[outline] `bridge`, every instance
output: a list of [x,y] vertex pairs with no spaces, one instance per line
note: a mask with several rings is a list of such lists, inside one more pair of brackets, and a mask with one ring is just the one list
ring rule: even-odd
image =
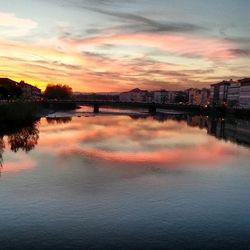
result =
[[135,109],[137,108],[144,109],[148,110],[149,113],[154,114],[156,113],[157,109],[170,110],[180,111],[190,113],[196,113],[205,114],[208,112],[208,108],[206,107],[199,106],[195,105],[179,104],[161,104],[157,103],[133,102],[108,101],[106,100],[103,101],[99,100],[92,100],[94,101],[88,100],[47,100],[43,102],[52,106],[55,105],[64,105],[69,104],[67,105],[85,106],[89,106],[93,107],[93,112],[95,113],[99,113],[101,107],[120,108],[130,108]]

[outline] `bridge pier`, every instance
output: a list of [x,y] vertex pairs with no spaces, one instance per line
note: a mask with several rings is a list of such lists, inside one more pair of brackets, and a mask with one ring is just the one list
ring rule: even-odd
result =
[[155,113],[156,115],[156,107],[154,106],[150,106],[148,110],[149,113],[154,115]]
[[94,104],[94,107],[93,112],[95,113],[99,113],[99,105],[98,104]]

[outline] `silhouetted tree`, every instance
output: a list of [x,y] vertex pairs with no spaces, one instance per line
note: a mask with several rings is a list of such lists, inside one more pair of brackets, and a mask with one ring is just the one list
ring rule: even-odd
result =
[[66,85],[62,85],[58,84],[59,85],[48,85],[44,93],[44,97],[48,99],[70,99],[72,96],[72,88]]
[[12,151],[16,152],[20,149],[21,149],[26,152],[28,152],[34,148],[38,141],[39,137],[39,131],[36,127],[36,124],[32,124],[32,125],[25,127],[22,128],[16,132],[8,136],[8,142]]

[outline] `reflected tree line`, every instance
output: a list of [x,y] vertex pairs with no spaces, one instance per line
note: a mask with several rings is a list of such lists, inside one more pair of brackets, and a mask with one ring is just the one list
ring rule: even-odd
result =
[[19,151],[20,150],[27,152],[26,153],[32,150],[38,142],[39,136],[39,130],[37,129],[37,125],[38,121],[34,121],[34,122],[21,126],[11,125],[11,128],[6,129],[6,128],[1,130],[0,133],[0,167],[4,166],[3,165],[3,155],[6,145],[7,142],[10,147],[11,151],[15,152],[15,153]]
[[[36,120],[24,125],[6,124],[1,124],[2,126],[0,129],[0,168],[4,167],[3,166],[3,154],[7,143],[9,146],[11,151],[16,153],[20,150],[21,150],[27,153],[34,149],[38,142],[39,138],[39,129],[37,128],[40,121],[41,120]],[[61,118],[46,118],[47,122],[50,124],[61,124],[70,122],[72,118],[70,117],[65,117]]]

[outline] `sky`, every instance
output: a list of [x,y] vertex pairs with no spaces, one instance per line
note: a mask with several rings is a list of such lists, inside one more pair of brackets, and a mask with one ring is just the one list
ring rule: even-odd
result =
[[163,89],[172,90],[179,90],[191,87],[201,88],[225,79],[238,79],[250,76],[250,0],[212,0],[206,1],[194,0],[69,0],[10,0],[0,2],[0,77],[7,77],[17,81],[23,80],[43,89],[49,84],[66,84],[72,87],[74,91],[87,92],[116,92],[125,91],[135,88],[151,90]]

